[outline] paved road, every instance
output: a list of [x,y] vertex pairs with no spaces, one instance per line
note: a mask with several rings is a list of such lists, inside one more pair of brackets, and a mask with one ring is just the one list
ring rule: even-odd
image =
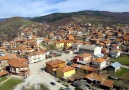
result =
[[129,66],[124,65],[120,66],[127,69],[129,69]]
[[[64,88],[66,87],[64,86],[60,83],[56,82],[55,78],[49,74],[41,70],[41,67],[42,69],[44,65],[45,67],[45,62],[52,60],[50,59],[52,58],[45,60],[44,60],[40,62],[32,64],[29,65],[30,71],[30,77],[25,80],[25,82],[17,86],[14,90],[21,90],[22,86],[24,86],[28,85],[28,82],[30,86],[31,85],[41,83],[45,83],[50,89],[51,90],[57,90],[61,87],[65,87]],[[59,58],[63,60],[69,60],[67,61],[71,60],[74,55],[70,54],[64,54],[63,52],[62,56],[58,57],[55,58]],[[53,86],[49,83],[51,82],[55,82],[56,84],[57,85]],[[70,88],[72,88],[72,90],[74,90],[74,86],[73,88],[70,84]]]

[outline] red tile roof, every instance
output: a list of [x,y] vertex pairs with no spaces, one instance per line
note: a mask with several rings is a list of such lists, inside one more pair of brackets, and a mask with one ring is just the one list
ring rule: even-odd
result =
[[17,67],[21,68],[28,67],[28,66],[27,62],[25,58],[14,58],[10,60],[9,59],[8,64],[13,67]]
[[58,70],[62,72],[66,72],[71,71],[76,69],[70,66],[63,66],[65,67],[61,67],[56,70]]
[[7,75],[9,73],[7,71],[3,70],[4,71],[0,71],[0,77],[4,75]]

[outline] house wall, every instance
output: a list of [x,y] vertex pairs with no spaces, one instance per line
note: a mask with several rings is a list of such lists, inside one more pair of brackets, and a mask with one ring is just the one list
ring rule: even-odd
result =
[[46,59],[45,56],[45,54],[39,54],[41,55],[36,55],[28,57],[30,63],[34,63],[39,61],[42,60]]
[[74,74],[75,74],[75,70],[67,71],[69,72],[64,72],[57,70],[56,74],[57,72],[57,77],[63,78],[64,77],[68,77]]
[[89,62],[90,62],[91,58],[91,55],[87,57],[84,57],[84,61]]
[[[56,69],[51,66],[53,65],[46,64],[46,68],[47,72],[52,73],[53,73],[53,69]],[[65,66],[65,62],[63,63],[61,63],[54,66],[59,66],[55,68],[58,68],[64,66]]]
[[94,50],[94,55],[100,54],[101,52],[101,48],[100,47],[96,47]]

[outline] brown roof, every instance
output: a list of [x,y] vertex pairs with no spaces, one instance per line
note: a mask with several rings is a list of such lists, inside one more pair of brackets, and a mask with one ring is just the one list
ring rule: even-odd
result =
[[80,64],[72,64],[71,67],[75,67],[74,68],[78,66]]
[[7,47],[6,46],[2,46],[1,48],[0,46],[0,49],[7,49]]
[[25,45],[21,45],[21,46],[14,48],[11,49],[13,50],[26,50],[27,48],[27,46]]
[[17,56],[13,54],[8,54],[4,56],[0,56],[0,60],[10,60],[12,58],[17,58]]
[[92,62],[96,62],[101,63],[107,60],[103,58],[98,58],[97,60],[93,60]]
[[10,60],[9,59],[8,63],[10,66],[15,67],[23,68],[24,67],[28,67],[28,63],[27,65],[26,60],[25,58],[14,58]]
[[8,73],[8,72],[4,70],[0,72],[0,77],[4,75],[7,75]]
[[95,73],[91,73],[87,75],[83,78],[91,79],[92,80],[103,81],[104,80],[104,76],[100,74]]
[[70,66],[63,66],[65,67],[61,67],[56,70],[63,72],[66,72],[71,71],[76,69]]
[[82,57],[88,57],[92,55],[88,53],[84,53],[77,56]]
[[41,54],[45,54],[45,51],[40,51],[42,52],[34,52],[28,56],[40,55]]
[[65,63],[65,61],[63,60],[56,59],[51,61],[46,62],[46,64],[53,65],[60,64],[61,63]]
[[89,66],[80,65],[80,68],[88,71],[97,71],[97,69]]
[[103,80],[101,84],[101,85],[109,87],[113,87],[113,85],[114,81],[110,80]]

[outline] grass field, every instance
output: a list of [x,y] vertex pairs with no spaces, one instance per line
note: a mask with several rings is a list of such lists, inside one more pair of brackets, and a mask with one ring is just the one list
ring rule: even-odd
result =
[[110,72],[111,76],[119,77],[120,78],[128,73],[129,73],[129,70],[125,68],[120,67],[122,68],[116,72],[111,73]]
[[124,65],[128,65],[129,67],[129,57],[127,56],[121,56],[115,59],[113,58],[110,59],[113,61],[118,62]]
[[12,78],[8,80],[7,81],[0,85],[0,90],[11,90],[17,85],[23,81],[20,79],[16,79]]
[[0,83],[1,82],[7,79],[7,78],[8,77],[4,76],[0,79]]

